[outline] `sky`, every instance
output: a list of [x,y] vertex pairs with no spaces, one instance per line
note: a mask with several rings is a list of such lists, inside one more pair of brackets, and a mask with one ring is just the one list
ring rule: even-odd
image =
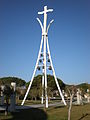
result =
[[52,13],[48,13],[48,19],[47,24],[48,24],[50,20],[54,19],[54,21],[50,28],[48,33],[50,49],[54,68],[55,68],[56,76],[61,79],[62,79],[64,83],[71,84],[78,84],[84,82],[90,83],[90,0],[0,0],[0,78],[3,77],[13,76],[14,77],[18,77],[27,81],[27,82],[31,79],[34,69],[38,55],[39,47],[40,47],[41,35],[41,30],[40,26],[37,21],[36,19],[38,16],[43,23],[43,15],[38,15],[38,12],[43,10],[43,8],[45,5],[49,8],[53,8],[54,11]]

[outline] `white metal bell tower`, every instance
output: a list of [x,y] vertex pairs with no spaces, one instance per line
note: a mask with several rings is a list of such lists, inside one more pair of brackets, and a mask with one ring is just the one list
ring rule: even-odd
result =
[[[50,71],[51,69],[53,73],[53,75],[55,79],[56,84],[61,97],[64,104],[65,106],[66,104],[66,102],[65,101],[59,85],[58,82],[57,77],[56,79],[55,71],[53,66],[51,57],[50,52],[48,40],[48,31],[51,24],[54,20],[51,20],[48,26],[47,25],[47,14],[48,12],[52,12],[54,10],[52,9],[47,9],[47,6],[44,6],[44,11],[40,12],[37,13],[40,14],[44,14],[44,18],[43,25],[41,22],[39,18],[37,18],[38,21],[41,27],[42,31],[42,36],[41,41],[40,48],[36,64],[31,80],[28,88],[24,98],[21,105],[23,105],[25,101],[30,89],[35,76],[35,74],[38,68],[39,71],[42,67],[42,97],[41,102],[43,105],[44,95],[44,88],[45,90],[45,105],[47,109],[48,107],[48,103],[47,88],[47,67]],[[49,62],[49,66],[48,67],[47,62]]]

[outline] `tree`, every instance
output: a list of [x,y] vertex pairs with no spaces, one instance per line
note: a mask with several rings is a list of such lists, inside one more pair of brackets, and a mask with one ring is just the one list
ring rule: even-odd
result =
[[2,77],[4,78],[0,78],[0,84],[3,85],[1,84],[5,85],[6,84],[11,85],[11,82],[15,82],[18,87],[23,86],[27,83],[23,80],[19,78],[15,77]]
[[6,108],[5,115],[9,114],[8,113],[9,100],[11,95],[13,92],[13,91],[10,87],[9,85],[5,85],[3,94],[4,94],[6,102]]
[[86,93],[88,88],[89,90],[90,88],[90,84],[86,83],[83,83],[76,86],[81,89],[83,93]]
[[[28,98],[34,99],[38,99],[36,98],[40,99],[42,91],[42,75],[39,75],[35,77],[32,84],[31,89],[29,93]],[[55,90],[56,92],[58,90],[56,85],[54,77],[51,75],[47,75],[47,82],[48,80],[47,85],[48,83],[47,87],[48,85],[47,92],[49,97],[52,97]],[[61,89],[65,89],[65,84],[62,82],[63,81],[58,78],[57,81],[58,79],[59,84]],[[27,89],[28,87],[28,86],[30,82],[29,81],[26,85]]]
[[72,101],[74,96],[77,90],[75,86],[70,86],[72,87],[68,87],[66,88],[69,94],[70,98],[70,102],[68,106],[68,120],[70,120],[71,116]]
[[25,95],[26,91],[26,88],[22,87],[16,87],[16,96],[17,100],[16,98],[17,102],[17,104],[19,99],[23,99]]

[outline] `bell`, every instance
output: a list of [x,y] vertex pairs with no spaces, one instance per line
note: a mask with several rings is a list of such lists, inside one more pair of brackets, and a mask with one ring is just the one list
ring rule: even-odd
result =
[[44,66],[42,66],[42,69],[44,69]]
[[52,67],[50,65],[48,69],[51,70],[52,70]]
[[50,62],[50,59],[48,59],[48,62]]
[[43,57],[43,54],[41,52],[41,57]]
[[40,58],[39,62],[41,63],[42,61]]
[[38,65],[37,69],[40,70],[40,67]]

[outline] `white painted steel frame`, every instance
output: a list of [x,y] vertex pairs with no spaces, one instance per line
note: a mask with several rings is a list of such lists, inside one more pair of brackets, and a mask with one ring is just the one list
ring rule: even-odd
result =
[[42,36],[40,48],[37,60],[35,68],[33,73],[32,78],[31,80],[28,88],[24,98],[21,104],[22,105],[23,105],[25,101],[31,87],[33,80],[35,76],[35,75],[38,65],[41,53],[43,42],[43,36]]
[[47,38],[47,48],[48,52],[51,65],[52,71],[53,71],[53,75],[55,79],[56,84],[60,95],[64,104],[65,106],[66,104],[66,103],[64,99],[64,97],[62,93],[57,79],[54,68],[53,66],[51,57],[50,52],[48,40],[48,36]]
[[41,104],[45,103],[44,102],[44,68],[42,71],[42,91]]
[[[54,20],[51,20],[48,26],[49,27],[46,27],[47,23],[46,25],[47,21],[47,12],[51,12],[54,10],[52,9],[48,9],[47,11],[47,6],[45,6],[44,9],[44,11],[40,12],[37,13],[40,14],[44,14],[44,19],[43,26],[39,18],[37,18],[38,21],[41,27],[42,31],[42,37],[41,41],[40,48],[36,64],[32,77],[31,81],[30,82],[29,86],[26,93],[21,105],[23,105],[25,101],[31,87],[33,80],[35,76],[36,71],[39,63],[40,56],[42,53],[42,45],[43,47],[43,59],[44,57],[43,63],[44,69],[42,71],[43,75],[42,76],[42,95],[41,102],[43,105],[44,95],[44,86],[45,88],[45,104],[46,102],[45,107],[48,108],[48,103],[47,88],[47,67],[46,63],[47,65],[46,60],[46,55],[47,53],[46,52],[48,51],[50,62],[53,73],[53,75],[55,79],[56,84],[61,97],[64,104],[66,105],[66,103],[64,99],[63,95],[60,88],[56,77],[54,68],[52,63],[51,54],[50,56],[50,51],[49,47],[47,34],[50,26],[51,24]],[[45,87],[44,85],[45,83]]]

